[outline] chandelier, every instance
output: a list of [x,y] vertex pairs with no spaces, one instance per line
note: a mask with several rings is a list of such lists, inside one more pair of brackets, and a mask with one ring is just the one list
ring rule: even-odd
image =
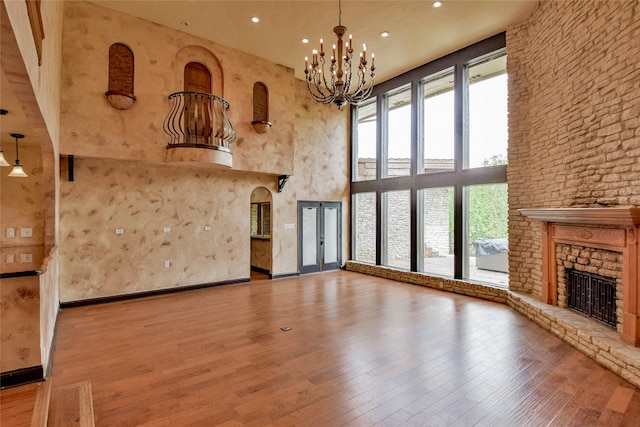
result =
[[366,44],[363,44],[363,49],[359,56],[359,61],[357,66],[352,62],[353,52],[353,37],[349,34],[349,41],[343,43],[343,37],[346,33],[347,28],[341,24],[341,0],[339,0],[339,23],[333,30],[337,37],[337,42],[333,46],[333,50],[328,69],[328,76],[325,70],[325,53],[323,47],[323,40],[320,38],[320,50],[313,49],[311,64],[309,58],[305,56],[305,73],[308,89],[311,95],[316,101],[326,104],[335,103],[339,110],[348,102],[356,105],[365,100],[370,94],[373,88],[375,75],[375,59],[374,54],[371,55],[370,80],[367,82],[367,59]]

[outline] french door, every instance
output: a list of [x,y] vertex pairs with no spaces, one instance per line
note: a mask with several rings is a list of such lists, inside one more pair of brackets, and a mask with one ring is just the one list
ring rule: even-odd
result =
[[341,225],[342,221],[341,212],[341,202],[320,202],[298,201],[298,265],[299,273],[303,274],[328,270],[341,268]]

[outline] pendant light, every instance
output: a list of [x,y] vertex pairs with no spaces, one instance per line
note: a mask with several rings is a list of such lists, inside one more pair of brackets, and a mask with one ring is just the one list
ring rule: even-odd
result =
[[0,167],[11,166],[7,161],[4,156],[3,150],[2,149],[0,145]]
[[[7,161],[5,157],[2,149],[0,144],[0,167],[11,166]],[[6,115],[8,114],[8,110],[2,109],[0,109],[0,115]]]
[[18,140],[24,138],[23,134],[12,133],[11,136],[15,138],[16,142],[16,160],[12,170],[8,176],[13,177],[25,177],[29,176],[24,172],[22,165],[20,163],[18,153]]

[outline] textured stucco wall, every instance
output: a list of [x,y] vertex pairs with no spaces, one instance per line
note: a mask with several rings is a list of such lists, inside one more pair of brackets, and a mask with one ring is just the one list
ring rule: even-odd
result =
[[[62,152],[75,154],[75,181],[61,181],[61,236],[60,251],[61,301],[71,301],[249,277],[251,261],[250,234],[250,212],[251,194],[256,187],[264,187],[272,193],[272,275],[297,273],[297,200],[343,201],[343,260],[348,252],[348,111],[316,103],[309,97],[305,84],[293,78],[293,71],[216,44],[86,3],[70,2],[66,8],[63,83],[67,96],[63,102],[62,127]],[[161,125],[167,110],[163,106],[175,76],[171,64],[172,54],[185,44],[201,44],[219,58],[225,74],[224,94],[236,116],[232,116],[241,141],[232,145],[234,164],[230,172],[199,166],[163,164],[156,149],[164,150]],[[104,97],[106,81],[106,53],[110,44],[116,41],[126,42],[136,54],[136,103],[130,110],[118,111],[112,108]],[[258,135],[251,126],[250,102],[253,82],[260,80],[269,86],[273,126],[267,133]],[[282,193],[277,193],[277,177],[279,173],[291,175]],[[164,268],[164,260],[170,261],[171,267]],[[210,225],[213,229],[205,232],[204,225]],[[124,234],[116,234],[115,229],[123,229]],[[244,103],[245,88],[249,104]]]
[[507,29],[507,40],[509,87],[509,162],[508,166],[510,253],[510,289],[538,294],[541,290],[541,234],[539,224],[519,214],[518,208],[559,207],[575,207],[640,206],[640,42],[640,1],[543,1],[526,21]]
[[[40,147],[33,144],[25,145],[23,141],[19,148],[20,163],[29,177],[23,178],[13,178],[7,176],[11,169],[10,167],[2,167],[0,175],[0,201],[2,213],[0,217],[0,247],[5,248],[12,246],[26,246],[43,245],[45,240],[44,231],[44,181],[42,157]],[[9,163],[14,164],[16,156],[15,144],[4,144],[3,149],[5,156]],[[20,228],[32,228],[32,237],[21,237]],[[7,267],[5,257],[0,262],[1,267],[0,272],[5,272]],[[14,228],[15,238],[7,237],[7,228]],[[10,271],[18,271],[14,269]]]
[[[5,273],[36,270],[41,268],[43,257],[44,229],[44,205],[43,172],[41,150],[37,144],[21,146],[19,150],[20,159],[28,178],[13,178],[6,176],[12,168],[3,166],[0,175],[0,272]],[[9,371],[41,365],[40,322],[40,297],[38,276],[24,278],[5,278],[1,280],[0,323],[1,372]],[[12,164],[15,159],[15,145],[4,144],[3,149],[6,158]],[[21,229],[31,228],[32,237],[21,237]],[[14,228],[15,237],[11,238],[7,237],[7,228]],[[45,298],[42,305],[49,305]],[[43,331],[48,329],[45,323]],[[49,329],[54,328],[51,322]],[[32,261],[27,261],[27,255]]]
[[[6,221],[13,223],[18,221],[17,217],[5,218],[6,211],[19,212],[23,220],[25,213],[32,213],[31,221],[34,237],[22,243],[40,245],[44,243],[54,253],[48,263],[45,284],[35,288],[39,295],[21,308],[4,306],[4,301],[10,304],[21,300],[14,299],[3,300],[3,310],[22,310],[28,307],[28,319],[40,322],[35,326],[28,325],[25,319],[14,318],[10,321],[3,318],[2,328],[3,338],[6,330],[20,331],[26,328],[37,333],[26,366],[41,364],[47,372],[58,309],[58,295],[59,283],[55,246],[58,242],[59,218],[59,173],[58,152],[60,131],[62,40],[64,1],[41,1],[41,12],[44,35],[41,65],[38,61],[25,3],[20,1],[2,1],[2,17],[9,22],[10,26],[3,25],[2,36],[2,67],[4,75],[9,82],[7,86],[13,90],[29,123],[28,129],[12,129],[7,131],[24,133],[30,142],[39,144],[39,150],[34,148],[40,161],[24,157],[20,149],[21,159],[28,172],[32,165],[36,165],[29,179],[38,181],[37,188],[22,182],[30,188],[19,193],[20,205],[16,207],[14,199],[8,205],[4,197],[1,203],[3,237]],[[35,267],[30,269],[42,269],[44,247],[39,250],[14,251],[15,260],[19,260],[22,253],[32,252]],[[2,248],[2,261],[6,262],[7,241],[0,241]],[[15,264],[11,267],[16,271],[23,268]],[[32,303],[37,299],[39,304]]]
[[[214,93],[230,103],[229,117],[237,132],[237,141],[230,146],[233,153],[233,169],[276,174],[291,174],[293,170],[293,111],[291,107],[295,102],[294,73],[291,69],[191,35],[86,2],[65,2],[65,16],[63,53],[64,59],[62,86],[64,93],[62,104],[61,153],[79,156],[165,163],[165,147],[170,139],[163,129],[163,123],[171,108],[167,98],[171,93],[183,91],[184,62],[188,60],[200,61],[215,71],[215,57],[222,69],[224,94]],[[133,51],[135,63],[134,90],[137,100],[129,110],[117,110],[110,105],[104,94],[108,87],[108,48],[115,42],[125,43]],[[253,113],[253,86],[256,81],[264,82],[269,90],[270,118],[273,125],[266,134],[257,134],[251,124]]]
[[39,337],[40,332],[39,311],[39,285],[37,277],[26,277],[2,279],[2,286],[0,286],[0,320],[2,327],[0,331],[0,339],[2,343],[0,347],[0,366],[1,372],[6,372],[24,368],[34,367],[41,364],[40,346]]

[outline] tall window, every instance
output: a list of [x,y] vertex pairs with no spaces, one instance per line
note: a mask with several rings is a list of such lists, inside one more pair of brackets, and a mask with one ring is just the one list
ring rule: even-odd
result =
[[422,112],[421,116],[419,138],[421,153],[423,162],[420,169],[423,173],[434,173],[454,170],[454,138],[455,134],[454,119],[454,76],[452,68],[428,77],[421,82],[420,87],[422,94]]
[[359,262],[376,263],[376,192],[369,193],[359,193],[354,195],[352,204],[354,221],[352,246],[354,249],[352,257]]
[[372,97],[367,103],[359,107],[357,111],[356,128],[357,137],[355,141],[353,158],[357,160],[353,171],[353,178],[355,181],[370,180],[375,180],[377,173],[376,128],[377,122],[376,111],[376,98]]
[[409,176],[411,173],[411,88],[410,85],[385,96],[385,102],[388,120],[387,121],[385,139],[382,146],[386,149],[386,164],[384,170],[384,177]]
[[[506,174],[507,152],[507,88],[505,35],[499,34],[374,87],[373,100],[352,110],[353,179],[351,186],[353,201],[353,259],[428,274],[502,286],[508,286],[507,195]],[[370,147],[367,156],[361,156],[365,146]]]

